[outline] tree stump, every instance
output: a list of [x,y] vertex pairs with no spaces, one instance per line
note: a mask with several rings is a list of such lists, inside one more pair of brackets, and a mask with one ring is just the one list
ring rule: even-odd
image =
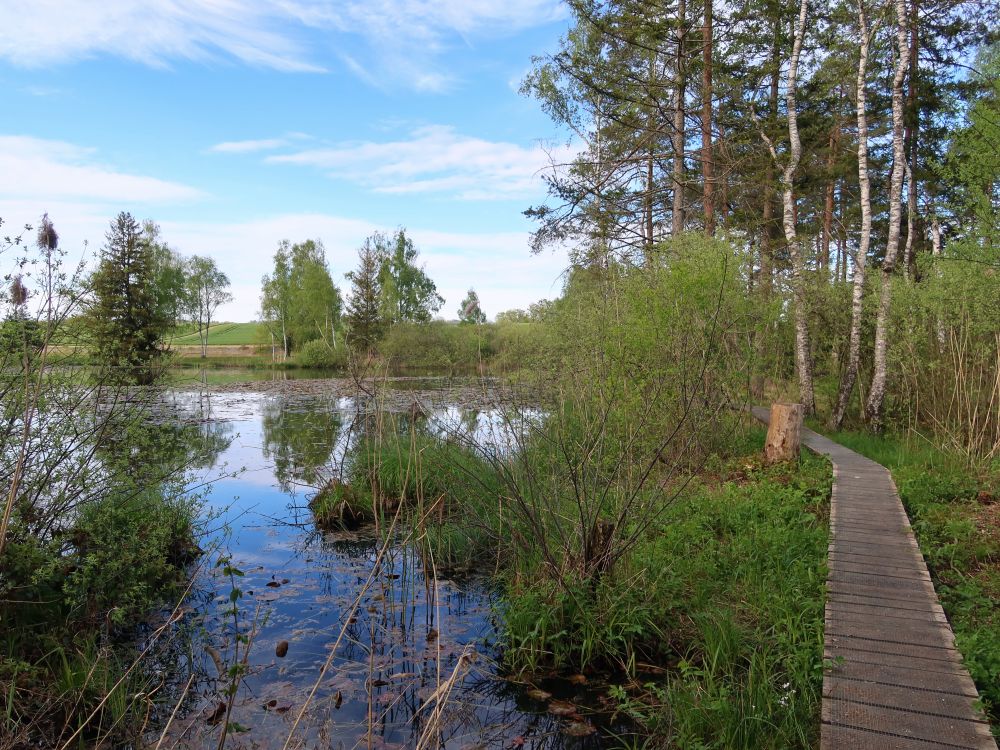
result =
[[797,460],[800,452],[801,431],[803,420],[803,405],[796,403],[775,403],[771,406],[769,424],[765,446],[765,461],[769,464]]

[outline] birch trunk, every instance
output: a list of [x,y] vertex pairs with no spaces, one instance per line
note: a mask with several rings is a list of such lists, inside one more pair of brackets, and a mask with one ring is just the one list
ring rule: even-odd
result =
[[684,190],[685,110],[685,34],[686,0],[679,0],[677,10],[676,53],[674,74],[676,78],[672,141],[673,151],[673,170],[672,223],[672,234],[677,237],[684,229]]
[[896,44],[898,57],[892,86],[893,160],[890,178],[889,205],[889,220],[886,252],[882,267],[880,297],[877,312],[875,340],[873,377],[866,407],[867,418],[874,432],[882,429],[884,401],[886,392],[888,361],[888,320],[891,307],[891,283],[899,252],[903,178],[906,166],[903,132],[904,126],[903,85],[909,66],[908,23],[905,0],[895,0],[897,23],[897,39]]
[[832,429],[837,430],[841,427],[857,380],[860,356],[860,345],[863,310],[863,297],[866,273],[867,255],[870,247],[872,216],[870,193],[870,179],[868,171],[868,128],[866,106],[866,80],[870,38],[863,0],[858,1],[858,17],[860,37],[860,47],[856,91],[856,104],[858,135],[858,167],[862,223],[857,255],[854,259],[854,270],[852,296],[852,313],[847,366],[843,374],[836,403],[829,424]]
[[909,74],[907,100],[907,127],[906,140],[909,158],[906,174],[907,194],[907,236],[904,254],[904,269],[907,279],[912,280],[915,276],[915,238],[918,191],[915,179],[918,163],[919,108],[917,106],[916,79],[918,60],[918,34],[917,29],[918,17],[918,0],[912,0],[909,35]]
[[782,175],[783,193],[783,227],[791,258],[794,307],[796,367],[798,371],[800,394],[800,401],[806,414],[815,412],[815,400],[805,293],[805,266],[802,248],[797,235],[794,189],[794,179],[801,157],[801,143],[798,130],[796,96],[797,71],[804,35],[808,0],[802,0],[793,40],[793,48],[786,81],[786,103],[789,139],[789,158]]

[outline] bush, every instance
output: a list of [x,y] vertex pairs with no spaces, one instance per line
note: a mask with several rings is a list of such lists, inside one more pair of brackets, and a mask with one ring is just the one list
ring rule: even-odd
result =
[[399,323],[393,326],[379,346],[379,353],[395,368],[445,368],[451,371],[473,372],[483,363],[492,357],[494,326],[489,324],[479,325],[460,325],[439,320],[424,324],[410,323]]
[[341,346],[335,349],[326,341],[322,339],[315,339],[305,343],[295,355],[296,362],[302,367],[313,369],[340,369],[346,366],[348,358],[347,346]]

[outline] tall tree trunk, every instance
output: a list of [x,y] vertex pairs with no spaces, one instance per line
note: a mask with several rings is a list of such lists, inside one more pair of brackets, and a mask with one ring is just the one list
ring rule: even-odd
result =
[[713,89],[712,77],[713,53],[713,0],[705,0],[703,35],[702,113],[701,124],[702,148],[703,195],[705,231],[708,236],[715,235],[714,186],[714,160],[712,139]]
[[808,0],[802,0],[793,37],[793,48],[786,83],[786,103],[789,139],[789,158],[782,175],[783,195],[783,225],[786,241],[789,247],[792,266],[792,282],[794,301],[795,341],[796,365],[798,372],[800,399],[806,414],[815,412],[815,406],[810,337],[808,327],[804,252],[797,235],[794,179],[801,157],[801,143],[798,129],[796,95],[797,71],[805,30]]
[[904,272],[909,280],[915,275],[915,238],[918,191],[916,181],[918,157],[919,111],[917,103],[918,31],[918,0],[912,0],[909,31],[909,73],[907,97],[906,142],[908,158],[908,165],[906,173],[907,195],[907,235],[904,253]]
[[836,180],[832,173],[836,160],[836,152],[839,142],[841,124],[839,110],[828,140],[829,149],[826,164],[828,180],[826,188],[822,224],[819,266],[824,279],[828,278],[830,262],[830,251]]
[[831,428],[837,430],[842,426],[858,375],[860,356],[861,329],[863,312],[863,298],[867,259],[871,236],[872,214],[870,192],[870,179],[868,171],[868,128],[866,108],[866,82],[870,37],[863,0],[858,0],[858,16],[860,44],[856,91],[856,106],[858,133],[857,157],[862,221],[857,255],[854,260],[854,271],[852,295],[852,312],[847,365],[843,373],[835,406],[829,422]]
[[673,189],[672,212],[672,234],[677,237],[684,229],[684,166],[685,144],[685,95],[686,73],[685,48],[686,26],[686,0],[679,0],[677,9],[676,46],[674,73],[676,80],[672,138],[673,152]]
[[884,401],[887,387],[888,349],[888,321],[891,308],[892,276],[898,259],[902,205],[902,186],[906,163],[903,132],[904,120],[904,103],[903,84],[909,67],[908,24],[905,0],[895,0],[897,23],[897,37],[896,44],[898,57],[892,87],[893,155],[888,206],[889,218],[885,258],[882,265],[880,297],[877,312],[875,340],[873,377],[866,406],[867,417],[872,429],[879,432],[882,428]]
[[[764,181],[762,221],[763,227],[761,242],[761,282],[766,293],[770,293],[773,285],[774,263],[776,240],[774,222],[774,199],[773,188],[775,177],[774,171],[775,165],[773,159],[768,162],[765,172]],[[779,56],[780,22],[775,21],[771,54],[771,71],[768,104],[768,114],[772,122],[777,119],[780,72]]]

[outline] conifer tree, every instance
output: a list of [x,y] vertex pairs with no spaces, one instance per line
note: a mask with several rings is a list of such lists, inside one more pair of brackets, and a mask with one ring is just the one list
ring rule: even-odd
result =
[[360,352],[371,352],[385,332],[386,324],[382,311],[381,300],[382,295],[379,277],[381,258],[376,245],[372,238],[367,238],[359,250],[359,264],[357,269],[345,275],[353,284],[345,318],[348,325],[348,341],[352,348]]
[[130,213],[122,212],[111,223],[97,269],[91,279],[92,299],[87,318],[95,352],[101,365],[112,368],[120,378],[141,384],[150,384],[156,377],[155,363],[162,352],[161,345],[168,323],[158,302],[153,277],[153,253],[140,225]]

